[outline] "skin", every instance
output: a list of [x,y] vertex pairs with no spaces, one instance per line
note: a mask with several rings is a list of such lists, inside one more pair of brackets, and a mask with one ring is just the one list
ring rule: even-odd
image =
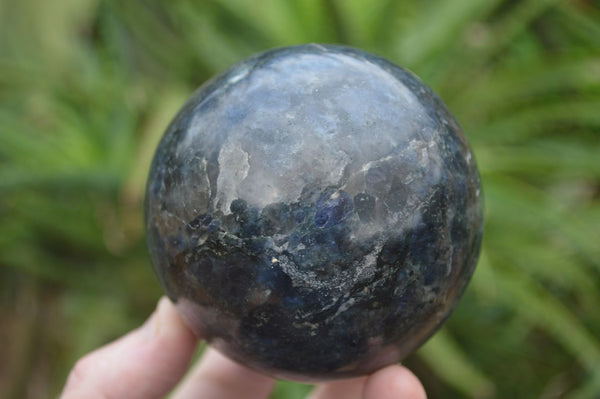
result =
[[[188,367],[198,340],[182,321],[172,303],[164,297],[159,302],[156,310],[143,325],[115,341],[88,354],[79,360],[71,371],[61,396],[62,399],[86,398],[93,399],[143,399],[161,398],[172,391],[171,399],[203,398],[210,399],[227,399],[231,398],[264,399],[268,397],[276,381],[240,365],[211,349],[206,350],[201,360],[188,372]],[[423,386],[414,374],[401,365],[391,365],[365,377],[317,385],[307,399],[331,399],[335,398],[356,399],[425,399],[426,395]]]

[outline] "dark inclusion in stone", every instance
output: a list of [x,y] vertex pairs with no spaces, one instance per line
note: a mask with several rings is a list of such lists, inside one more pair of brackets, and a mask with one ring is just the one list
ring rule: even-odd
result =
[[403,358],[427,339],[450,314],[475,267],[482,236],[482,204],[477,166],[460,127],[439,98],[414,75],[381,58],[350,48],[333,46],[307,45],[268,51],[240,63],[198,89],[171,123],[157,150],[149,176],[146,199],[146,225],[152,261],[161,283],[191,328],[232,359],[277,377],[307,380],[349,377],[368,373]]

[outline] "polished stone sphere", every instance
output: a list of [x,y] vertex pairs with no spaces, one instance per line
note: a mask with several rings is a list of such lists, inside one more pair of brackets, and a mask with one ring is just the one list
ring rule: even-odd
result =
[[145,222],[152,263],[161,283],[191,329],[227,356],[245,365],[275,377],[312,381],[365,375],[405,357],[427,339],[450,314],[474,270],[481,242],[483,221],[480,181],[475,161],[459,125],[438,97],[413,74],[379,57],[348,47],[312,44],[272,50],[243,61],[202,86],[183,107],[168,128],[155,154],[147,185]]

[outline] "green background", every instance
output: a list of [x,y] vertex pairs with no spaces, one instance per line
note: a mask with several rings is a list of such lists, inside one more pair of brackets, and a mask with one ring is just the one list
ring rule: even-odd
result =
[[[586,0],[475,1],[241,0],[170,1],[66,0],[0,0],[0,398],[41,398],[57,395],[73,362],[83,354],[142,323],[162,293],[149,264],[141,220],[145,178],[155,146],[170,119],[194,89],[211,76],[247,56],[272,47],[309,42],[344,43],[374,52],[412,70],[438,92],[463,126],[475,152],[482,175],[486,205],[486,231],[479,266],[460,305],[443,330],[405,362],[421,377],[431,398],[599,398],[600,389],[600,5]],[[273,398],[300,398],[309,387],[290,383],[279,383]]]

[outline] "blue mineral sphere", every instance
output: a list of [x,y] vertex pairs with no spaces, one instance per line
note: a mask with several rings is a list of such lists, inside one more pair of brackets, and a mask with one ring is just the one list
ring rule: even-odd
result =
[[168,128],[156,152],[147,183],[145,224],[152,263],[162,285],[192,331],[235,361],[275,377],[311,381],[365,375],[405,357],[427,339],[449,315],[461,295],[476,265],[483,229],[482,200],[479,177],[474,158],[459,125],[439,98],[413,74],[379,57],[348,47],[312,44],[272,50],[244,60],[202,86],[183,107]]

